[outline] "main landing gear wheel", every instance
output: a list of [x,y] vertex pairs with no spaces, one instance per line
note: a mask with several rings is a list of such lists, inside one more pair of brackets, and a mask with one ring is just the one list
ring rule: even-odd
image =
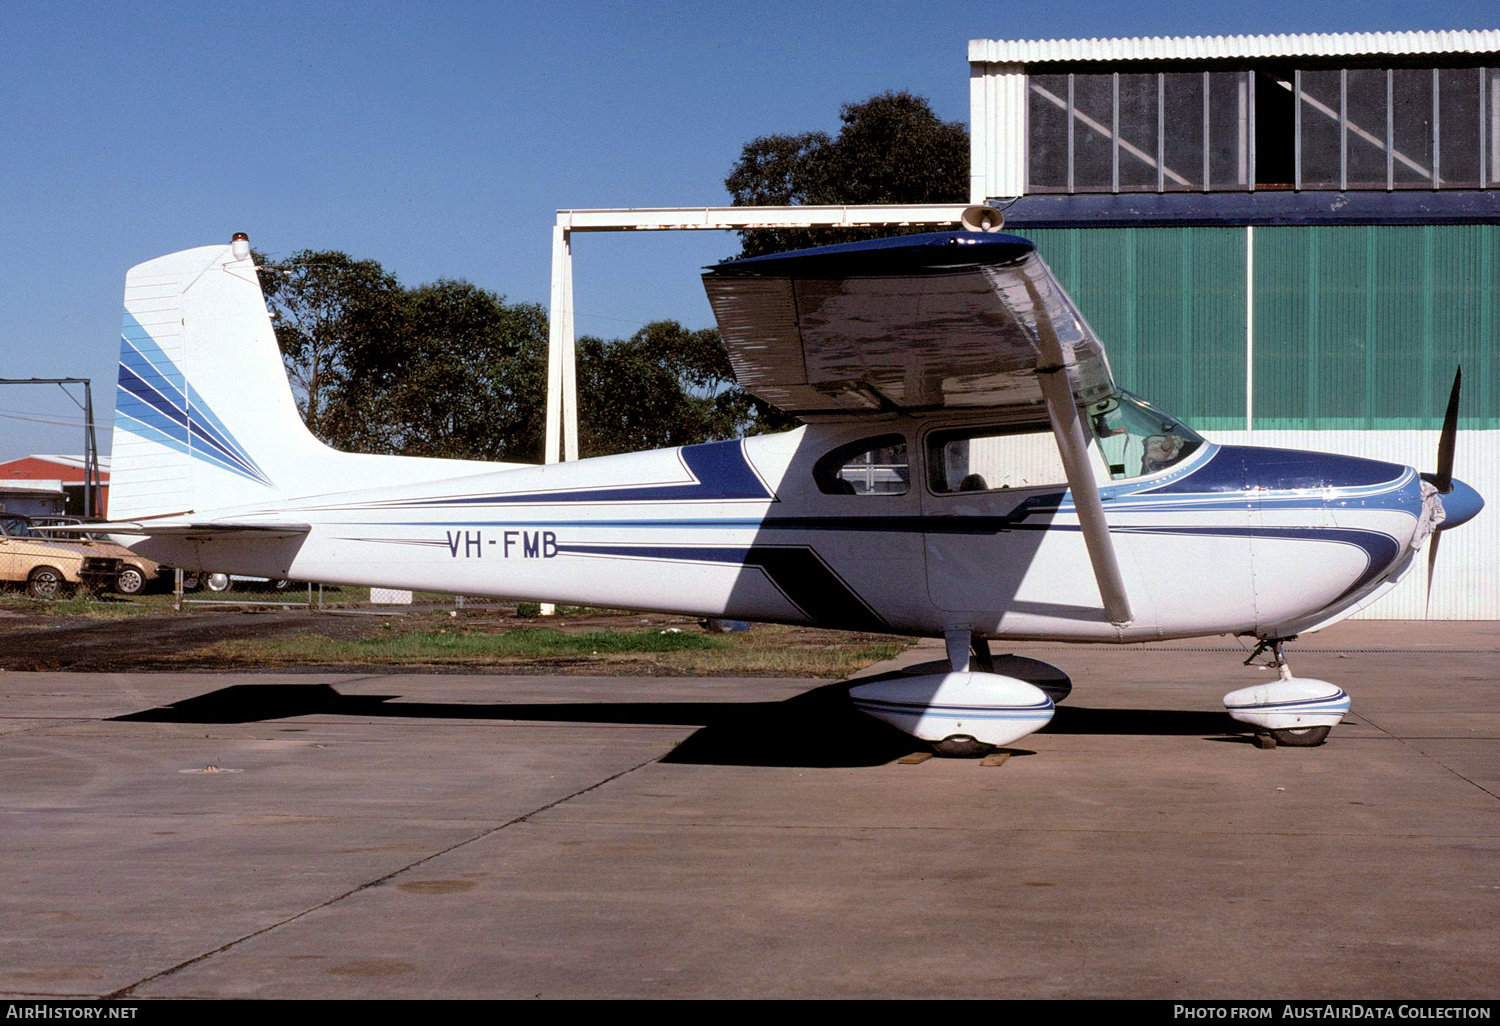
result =
[[1311,726],[1298,728],[1273,729],[1268,732],[1278,745],[1290,747],[1312,747],[1320,745],[1325,741],[1332,728],[1328,726]]
[[955,758],[975,758],[984,756],[994,750],[994,746],[979,741],[968,735],[952,735],[932,745],[937,756]]

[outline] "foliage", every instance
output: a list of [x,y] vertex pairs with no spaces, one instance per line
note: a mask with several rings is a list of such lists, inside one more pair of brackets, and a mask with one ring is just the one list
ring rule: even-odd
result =
[[442,280],[406,291],[401,329],[376,349],[366,348],[355,355],[358,376],[346,388],[342,419],[337,423],[339,444],[353,448],[421,456],[525,462],[540,462],[545,399],[547,326],[545,310],[535,304],[506,305],[496,294],[463,281]]
[[580,417],[580,453],[585,457],[730,439],[765,430],[779,430],[797,423],[754,399],[737,387],[725,349],[715,329],[689,331],[673,320],[649,324],[627,340],[603,341],[589,336],[578,341],[578,382]]
[[[465,281],[447,279],[407,289],[374,260],[355,260],[344,253],[303,251],[279,262],[256,256],[269,309],[299,407],[310,429],[327,444],[350,451],[510,462],[540,462],[543,456],[548,325],[545,311],[537,304],[507,304],[496,294]],[[577,368],[582,456],[593,456],[717,440],[793,426],[797,422],[739,390],[716,330],[687,331],[674,321],[652,323],[627,340],[579,339]]]
[[[836,138],[821,132],[760,137],[747,144],[725,183],[736,205],[801,205],[965,202],[969,185],[969,135],[961,122],[941,122],[926,99],[906,92],[889,92],[841,107],[842,128]],[[753,229],[740,232],[744,257],[897,234],[902,230],[882,227],[862,229]]]
[[328,412],[339,407],[342,392],[357,370],[351,363],[357,353],[399,332],[402,318],[402,291],[396,279],[372,260],[355,260],[340,251],[303,251],[284,261],[271,261],[256,253],[262,284],[286,367],[298,394],[299,408],[311,431],[328,439]]
[[316,436],[339,448],[353,451],[521,462],[540,461],[545,398],[546,314],[535,304],[506,305],[498,295],[464,281],[444,280],[407,290],[374,260],[354,260],[344,253],[303,251],[279,262],[256,258],[274,327],[304,420]]

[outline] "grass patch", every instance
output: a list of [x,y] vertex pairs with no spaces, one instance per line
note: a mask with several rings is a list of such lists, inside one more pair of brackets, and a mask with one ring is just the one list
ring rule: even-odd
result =
[[893,658],[912,642],[901,639],[799,646],[784,644],[772,639],[738,635],[723,649],[686,653],[672,661],[673,668],[688,674],[708,676],[768,676],[840,678],[871,664]]
[[399,636],[354,640],[333,639],[315,633],[267,641],[217,643],[195,653],[224,657],[237,661],[250,659],[287,664],[330,663],[389,664],[471,663],[476,664],[520,662],[582,656],[666,653],[727,647],[721,639],[690,633],[598,631],[573,635],[549,629],[522,629],[499,634],[478,634],[444,630],[415,632]]
[[265,667],[347,665],[513,667],[529,666],[597,674],[662,673],[713,676],[745,675],[840,678],[868,664],[891,658],[911,643],[903,638],[759,625],[747,634],[704,634],[692,629],[677,632],[612,630],[573,633],[529,627],[495,632],[479,632],[463,628],[418,630],[365,639],[337,639],[310,633],[277,639],[223,641],[177,655],[174,660],[181,663]]
[[41,601],[19,591],[0,591],[0,610],[44,616],[77,617],[101,619],[113,619],[172,610],[172,595],[128,598],[111,593],[96,594],[77,589],[73,594],[65,598]]

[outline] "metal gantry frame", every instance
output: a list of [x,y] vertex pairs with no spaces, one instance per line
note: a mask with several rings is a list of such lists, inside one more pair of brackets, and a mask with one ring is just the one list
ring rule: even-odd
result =
[[737,230],[757,228],[787,228],[958,225],[969,204],[948,204],[631,208],[558,210],[553,233],[550,310],[545,462],[578,459],[578,437],[575,338],[573,311],[572,240],[573,232],[704,230]]
[[[44,378],[12,379],[0,378],[0,385],[9,384],[33,385],[44,384],[56,384],[79,406],[84,415],[84,486],[83,493],[85,518],[91,518],[100,514],[98,497],[101,481],[91,391],[91,378]],[[82,384],[84,389],[84,400],[81,404],[66,388],[71,384]]]

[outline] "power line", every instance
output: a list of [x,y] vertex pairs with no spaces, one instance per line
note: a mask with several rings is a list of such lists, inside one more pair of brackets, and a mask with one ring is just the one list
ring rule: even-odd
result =
[[81,417],[72,418],[68,417],[56,417],[28,414],[17,411],[0,410],[0,417],[18,420],[78,427],[87,426],[88,421]]

